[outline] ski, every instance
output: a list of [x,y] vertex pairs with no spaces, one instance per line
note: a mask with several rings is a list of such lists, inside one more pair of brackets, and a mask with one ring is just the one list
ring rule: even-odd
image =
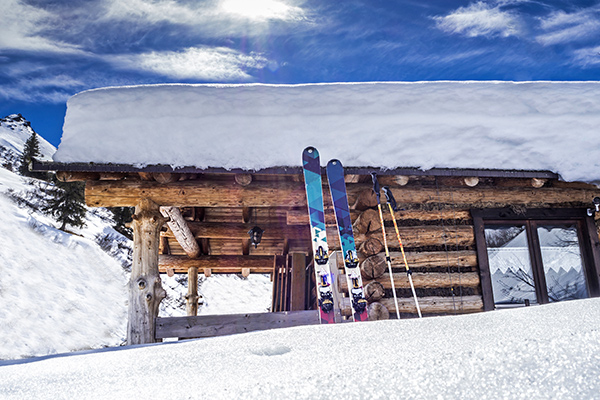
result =
[[365,321],[368,319],[367,306],[367,302],[365,298],[361,275],[358,266],[358,261],[352,227],[345,183],[343,166],[339,160],[331,160],[327,165],[327,175],[335,213],[340,241],[344,258],[345,271],[351,300],[352,314],[354,321]]
[[313,147],[307,147],[303,152],[303,168],[311,232],[314,265],[317,289],[317,294],[320,322],[330,324],[335,322],[334,317],[334,302],[332,288],[331,284],[332,276],[330,271],[324,214],[323,197],[320,160],[318,151]]

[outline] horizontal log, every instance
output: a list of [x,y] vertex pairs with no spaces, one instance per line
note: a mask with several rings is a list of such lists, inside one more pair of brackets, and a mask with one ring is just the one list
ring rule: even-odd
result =
[[243,269],[248,268],[251,273],[256,273],[265,274],[273,272],[274,259],[273,256],[243,256],[225,255],[217,256],[213,255],[209,256],[200,256],[194,260],[186,256],[168,255],[159,255],[159,271],[165,274],[168,268],[172,269],[177,273],[187,273],[189,268],[194,267],[201,269],[209,268],[212,274],[233,273],[242,273]]
[[[242,223],[222,223],[200,222],[188,222],[188,225],[194,237],[199,238],[236,239],[249,239],[248,231],[257,226],[264,230],[262,237],[264,239],[278,239],[283,241],[285,238],[290,239],[310,240],[310,231],[308,226],[294,226],[253,223],[244,224]],[[172,232],[167,232],[168,237],[172,236]]]
[[[319,324],[319,316],[316,310],[300,311],[222,315],[191,316],[181,317],[157,318],[155,338],[159,339],[175,337],[180,338],[191,338],[210,337],[235,334],[263,330],[298,326]],[[273,349],[274,353],[269,355],[277,355],[277,349]],[[262,350],[256,349],[257,353]]]
[[[429,246],[439,246],[446,245],[451,248],[453,246],[473,246],[475,240],[473,227],[462,225],[441,226],[435,225],[429,225],[425,226],[403,227],[398,228],[404,248],[415,248]],[[386,236],[389,248],[399,248],[399,244],[394,229],[386,229]],[[356,234],[355,239],[357,243],[361,243],[371,237],[375,237],[383,242],[383,237],[381,231],[376,232],[372,232],[367,235],[361,234]]]
[[[508,204],[530,205],[549,204],[547,205],[570,203],[574,202],[589,203],[590,199],[600,194],[600,190],[544,187],[539,189],[528,187],[486,187],[464,188],[449,188],[445,187],[435,188],[420,187],[416,188],[401,187],[403,188],[391,187],[392,191],[399,205],[408,204],[445,204],[458,206],[467,205],[471,207],[497,207]],[[444,218],[452,210],[443,210]],[[382,197],[382,202],[386,201]]]
[[[299,182],[280,182],[256,181],[245,187],[222,181],[182,181],[165,184],[154,182],[122,180],[124,181],[87,181],[86,190],[86,201],[89,206],[99,207],[135,206],[143,198],[149,198],[159,205],[210,207],[286,207],[298,209],[306,206],[306,197],[303,184]],[[529,187],[483,187],[467,188],[394,186],[390,187],[401,208],[403,204],[428,205],[442,204],[455,205],[467,205],[471,207],[496,207],[508,204],[526,205],[531,204],[560,204],[577,202],[586,204],[594,197],[600,195],[600,190],[588,189],[543,187],[538,189]],[[350,205],[354,203],[361,191],[371,191],[371,185],[364,183],[348,183],[347,188]],[[332,205],[329,196],[324,196],[326,207]],[[383,196],[382,203],[386,203]]]
[[[453,299],[452,297],[422,297],[418,298],[420,309],[423,314],[452,314],[456,311],[458,313],[469,313],[483,311],[483,302],[481,296],[457,296]],[[413,298],[398,298],[398,308],[401,313],[410,313],[417,314],[415,303]],[[351,312],[350,299],[346,297],[341,300],[341,311],[343,316],[350,316]],[[394,299],[385,298],[378,301],[382,304],[389,310],[395,310]]]
[[[447,252],[443,251],[435,252],[406,252],[405,254],[409,268],[427,268],[443,266],[458,267],[474,267],[478,266],[476,251],[472,250],[465,250],[463,251],[451,251]],[[397,267],[404,268],[404,264],[401,252],[398,251],[390,252],[392,264],[393,267]],[[380,253],[380,256],[385,257],[385,253]]]
[[[424,289],[456,287],[460,285],[464,287],[478,287],[480,284],[479,274],[474,272],[467,272],[465,273],[413,273],[412,277],[415,288],[420,288]],[[406,273],[393,273],[394,282],[396,289],[403,289],[410,288],[410,284]],[[385,273],[375,280],[362,280],[365,286],[371,282],[376,281],[382,284],[385,289],[391,289],[391,283],[389,273]],[[340,290],[347,291],[346,275],[339,275],[338,282]]]
[[87,181],[85,194],[87,205],[95,207],[135,206],[141,198],[148,198],[162,206],[189,207],[187,206],[204,207],[296,207],[306,204],[306,197],[303,184],[293,182],[253,182],[247,186],[233,185],[227,182],[211,181],[181,181],[165,184],[149,181]]

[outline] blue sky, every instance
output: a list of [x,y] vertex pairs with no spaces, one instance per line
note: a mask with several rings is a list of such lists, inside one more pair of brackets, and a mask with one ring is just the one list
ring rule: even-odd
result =
[[58,146],[67,98],[86,89],[109,86],[176,82],[283,83],[373,81],[460,80],[600,80],[600,1],[549,1],[495,0],[487,1],[417,0],[307,0],[0,0],[0,117],[13,113],[22,113],[41,135]]

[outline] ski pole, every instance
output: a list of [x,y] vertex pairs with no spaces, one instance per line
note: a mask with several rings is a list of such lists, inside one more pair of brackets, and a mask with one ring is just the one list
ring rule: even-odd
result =
[[397,238],[399,243],[404,263],[411,288],[414,297],[417,310],[420,319],[422,316],[412,278],[412,272],[408,265],[399,231],[395,217],[394,210],[397,210],[397,204],[395,199],[389,187],[385,186],[382,189],[386,197],[388,206],[391,214]]
[[385,229],[383,217],[382,209],[380,201],[380,187],[379,183],[377,179],[376,173],[371,173],[373,184],[373,190],[376,195],[379,214],[381,226],[383,237],[386,256],[386,260],[390,277],[391,285],[396,311],[397,319],[400,319],[399,309],[392,269],[391,264],[391,258],[389,254]]

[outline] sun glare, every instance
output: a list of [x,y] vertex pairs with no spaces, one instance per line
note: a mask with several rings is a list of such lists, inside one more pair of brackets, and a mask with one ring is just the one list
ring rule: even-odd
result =
[[221,3],[221,9],[225,12],[238,15],[250,19],[256,20],[279,19],[295,19],[303,12],[297,7],[293,7],[276,0],[223,0]]

